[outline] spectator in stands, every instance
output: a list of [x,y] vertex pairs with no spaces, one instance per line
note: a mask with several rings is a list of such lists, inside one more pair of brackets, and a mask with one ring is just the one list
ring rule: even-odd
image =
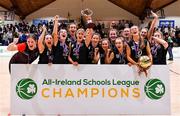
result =
[[117,29],[117,26],[115,21],[112,21],[110,24],[110,29]]
[[129,20],[126,20],[124,26],[124,28],[129,28]]
[[125,28],[124,24],[124,20],[119,20],[118,26],[118,30],[121,30]]
[[1,26],[0,27],[0,45],[2,45],[3,35],[3,30]]
[[180,46],[180,29],[177,27],[176,26],[175,38],[176,36],[175,41],[177,44],[177,46]]
[[134,25],[132,21],[130,19],[129,24],[129,28],[130,28]]
[[171,36],[170,37],[169,33],[165,33],[164,35],[166,43],[167,41],[168,43],[168,49],[169,59],[167,59],[172,61],[173,59],[173,51],[172,53],[173,46],[173,42]]
[[162,25],[160,30],[164,35],[165,31],[165,25]]

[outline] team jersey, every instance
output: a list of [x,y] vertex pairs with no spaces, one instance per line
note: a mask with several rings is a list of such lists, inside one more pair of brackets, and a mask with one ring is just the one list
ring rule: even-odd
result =
[[125,48],[122,53],[119,53],[118,49],[116,47],[114,51],[113,51],[114,53],[114,57],[111,63],[112,64],[127,64],[127,60]]
[[141,41],[144,42],[145,47],[142,49],[140,46],[141,43],[140,44],[140,40],[137,44],[134,40],[131,40],[128,44],[130,48],[131,52],[131,58],[136,62],[138,62],[138,60],[141,56],[146,55],[147,55],[146,49],[147,43],[148,41],[144,39],[144,41]]
[[55,46],[54,52],[54,56],[53,63],[56,64],[68,64],[69,63],[68,59],[69,53],[70,52],[69,49],[68,45],[65,43],[63,44],[62,42],[58,41],[57,46]]
[[17,45],[18,51],[18,52],[13,55],[9,62],[9,71],[10,69],[11,64],[30,64],[37,59],[38,55],[39,55],[38,48],[37,48],[33,50],[31,50],[29,49],[27,44],[26,43],[22,43]]
[[98,45],[95,47],[94,48],[90,42],[90,44],[88,48],[88,64],[95,64],[94,59],[95,48],[99,48],[99,45]]
[[69,33],[68,36],[66,40],[66,43],[67,45],[72,44],[76,42],[76,38],[72,37]]
[[53,46],[51,50],[49,50],[45,45],[45,48],[43,52],[42,53],[41,52],[39,56],[39,60],[38,64],[44,64],[53,63],[54,55],[53,51],[54,53],[54,48]]
[[[102,64],[106,64],[105,60],[106,58],[106,54],[102,47],[101,46],[99,50],[100,52],[100,63]],[[110,55],[112,52],[114,51],[110,51]]]
[[151,52],[153,59],[153,64],[158,64],[156,65],[161,64],[166,64],[166,59],[167,49],[165,49],[163,45],[158,45],[160,44],[156,45],[153,45],[151,48]]
[[81,44],[77,44],[77,42],[76,42],[73,44],[71,44],[71,51],[70,55],[73,61],[75,61],[79,63],[80,64],[87,64],[88,62],[88,48],[86,46],[84,40]]

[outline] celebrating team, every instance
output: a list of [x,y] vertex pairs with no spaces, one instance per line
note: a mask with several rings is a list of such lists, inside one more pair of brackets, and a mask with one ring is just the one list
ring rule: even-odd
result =
[[168,44],[163,38],[162,33],[158,31],[154,31],[155,24],[158,20],[158,16],[153,12],[152,13],[154,18],[152,22],[149,30],[145,28],[139,30],[138,26],[133,26],[130,28],[125,28],[123,31],[122,36],[118,37],[118,33],[116,29],[109,29],[109,38],[101,38],[100,34],[96,32],[91,28],[88,28],[85,30],[81,28],[77,29],[76,23],[71,23],[68,28],[69,34],[66,29],[60,29],[58,33],[58,23],[59,17],[57,16],[54,17],[54,26],[52,34],[48,33],[46,27],[44,26],[41,34],[38,39],[35,35],[29,35],[27,38],[27,42],[18,44],[12,43],[8,45],[8,50],[12,51],[17,50],[19,51],[11,58],[9,67],[12,64],[22,64],[20,63],[28,64],[32,63],[39,56],[38,64],[72,64],[76,66],[79,64],[118,64],[139,65],[138,61],[141,56],[145,55],[149,57],[153,64],[166,64],[166,56]]

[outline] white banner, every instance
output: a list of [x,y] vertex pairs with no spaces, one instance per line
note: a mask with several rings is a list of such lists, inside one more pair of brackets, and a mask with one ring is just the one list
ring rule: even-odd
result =
[[148,71],[148,76],[146,77],[144,73],[138,74],[136,68],[137,67],[130,67],[126,65],[79,65],[78,67],[71,65],[48,65],[12,64],[11,85],[11,112],[13,115],[20,114],[85,114],[104,114],[108,115],[113,114],[115,115],[120,114],[170,114],[170,98],[169,71],[167,65],[156,66],[152,66]]

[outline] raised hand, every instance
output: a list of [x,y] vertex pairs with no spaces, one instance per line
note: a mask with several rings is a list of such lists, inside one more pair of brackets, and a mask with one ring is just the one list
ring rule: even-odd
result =
[[99,48],[95,48],[95,52],[96,54],[99,50]]
[[109,55],[109,54],[111,50],[112,49],[107,49],[107,55]]
[[154,18],[158,18],[158,15],[151,10],[151,13]]
[[86,31],[86,36],[88,36],[92,37],[93,31],[93,29],[91,28],[87,28]]
[[98,54],[99,48],[95,48],[94,54],[95,58]]
[[43,31],[45,31],[46,33],[47,30],[45,25],[42,26]]
[[75,66],[78,66],[78,62],[73,62],[74,67]]
[[54,18],[55,21],[58,21],[59,20],[59,16],[57,14]]

